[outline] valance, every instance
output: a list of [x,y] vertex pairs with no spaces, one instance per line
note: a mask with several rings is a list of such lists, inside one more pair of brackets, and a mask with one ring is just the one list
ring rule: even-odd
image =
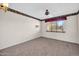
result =
[[45,19],[45,22],[49,22],[56,21],[67,20],[67,17],[65,16],[61,17],[59,17],[53,18]]

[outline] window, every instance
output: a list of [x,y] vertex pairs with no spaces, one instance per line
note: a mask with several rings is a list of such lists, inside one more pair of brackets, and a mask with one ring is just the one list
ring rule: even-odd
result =
[[60,21],[47,22],[47,31],[50,32],[64,32],[64,20]]

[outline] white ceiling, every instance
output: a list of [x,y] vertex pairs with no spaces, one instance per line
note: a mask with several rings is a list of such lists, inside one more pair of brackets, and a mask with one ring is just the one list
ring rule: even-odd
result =
[[[17,10],[25,13],[29,15],[33,16],[37,18],[42,19],[53,17],[62,15],[67,14],[74,12],[77,12],[79,9],[79,3],[10,3],[9,7]],[[44,14],[46,9],[48,9],[50,13],[47,17],[45,14]]]

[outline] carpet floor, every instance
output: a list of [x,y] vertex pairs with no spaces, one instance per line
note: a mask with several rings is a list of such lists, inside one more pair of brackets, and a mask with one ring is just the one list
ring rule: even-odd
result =
[[46,38],[42,37],[34,39],[33,40],[22,43],[8,48],[0,50],[0,55],[3,56],[79,56],[79,45],[77,44],[75,44],[67,42],[57,40],[53,39]]

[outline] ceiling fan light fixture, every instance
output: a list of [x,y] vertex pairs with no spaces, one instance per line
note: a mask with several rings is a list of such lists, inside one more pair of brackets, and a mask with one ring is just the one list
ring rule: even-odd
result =
[[45,15],[49,15],[49,12],[47,8],[45,14]]

